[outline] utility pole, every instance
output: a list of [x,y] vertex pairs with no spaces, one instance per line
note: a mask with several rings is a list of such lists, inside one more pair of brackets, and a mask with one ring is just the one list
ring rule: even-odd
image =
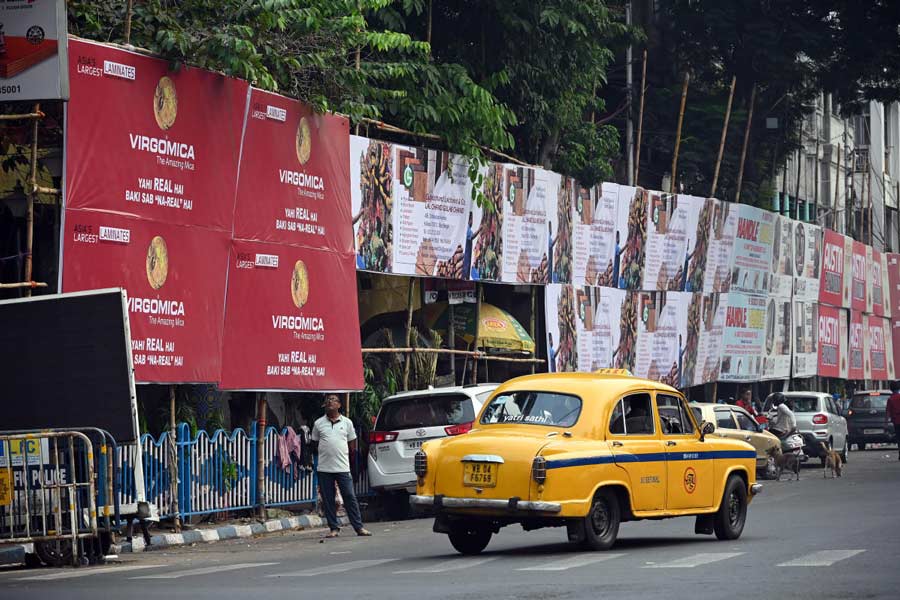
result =
[[[627,100],[626,117],[626,131],[625,135],[626,139],[627,165],[627,179],[629,187],[635,185],[634,176],[634,158],[633,135],[632,105],[633,89],[632,55],[633,56],[632,44],[629,43],[626,50],[626,96]],[[626,3],[626,24],[630,27],[632,24],[632,2],[629,0]]]

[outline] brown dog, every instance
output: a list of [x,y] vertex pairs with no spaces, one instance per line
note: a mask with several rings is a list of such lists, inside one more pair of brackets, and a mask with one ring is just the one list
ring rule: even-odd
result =
[[825,457],[825,465],[823,471],[823,478],[827,477],[828,470],[831,469],[832,474],[832,478],[842,476],[843,461],[839,453],[834,450],[827,447],[824,443],[820,442],[819,445]]
[[768,450],[768,454],[773,458],[776,471],[776,480],[780,481],[782,473],[786,468],[795,474],[795,479],[799,482],[800,462],[799,457],[793,453],[784,454],[780,445]]

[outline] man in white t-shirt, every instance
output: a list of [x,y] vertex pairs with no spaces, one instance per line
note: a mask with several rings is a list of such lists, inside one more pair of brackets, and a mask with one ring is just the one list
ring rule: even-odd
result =
[[371,532],[364,528],[358,503],[355,495],[350,468],[350,455],[352,451],[355,455],[357,437],[352,422],[346,417],[340,414],[341,403],[337,395],[331,394],[325,396],[324,407],[327,414],[315,421],[311,431],[311,441],[316,444],[318,452],[318,484],[321,491],[326,518],[330,531],[325,537],[337,537],[340,531],[335,502],[335,483],[339,487],[351,525],[359,536],[372,536]]

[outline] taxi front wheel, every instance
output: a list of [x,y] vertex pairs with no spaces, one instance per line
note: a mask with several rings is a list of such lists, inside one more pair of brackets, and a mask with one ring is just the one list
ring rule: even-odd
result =
[[593,550],[606,550],[612,547],[616,540],[621,518],[621,512],[618,499],[614,493],[606,490],[600,490],[595,496],[589,514],[585,517],[584,528],[585,538],[584,542],[587,547]]
[[747,506],[747,486],[739,476],[732,475],[727,482],[721,503],[714,520],[714,531],[717,538],[721,540],[734,540],[740,537],[746,520]]
[[492,532],[489,527],[475,523],[469,522],[454,523],[448,535],[450,541],[453,547],[462,554],[467,555],[476,555],[482,552],[488,544],[492,536]]

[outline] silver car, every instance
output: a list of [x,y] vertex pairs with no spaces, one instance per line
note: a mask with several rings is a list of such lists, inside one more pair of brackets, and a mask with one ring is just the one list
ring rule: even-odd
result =
[[[821,392],[807,392],[795,391],[782,393],[793,411],[797,422],[797,428],[804,440],[804,453],[810,457],[819,457],[824,466],[825,457],[819,445],[820,442],[837,451],[846,463],[849,446],[848,426],[846,419],[842,416],[840,408],[831,395]],[[766,413],[772,408],[773,393],[767,397],[764,409]]]

